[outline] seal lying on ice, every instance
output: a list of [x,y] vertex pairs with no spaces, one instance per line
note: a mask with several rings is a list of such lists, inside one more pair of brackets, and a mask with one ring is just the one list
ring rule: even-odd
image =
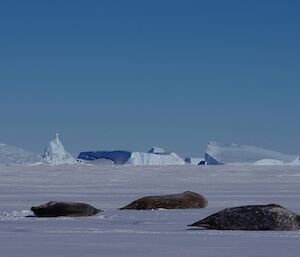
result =
[[161,209],[159,208],[166,209],[175,209],[198,208],[203,208],[207,206],[207,200],[202,195],[189,191],[187,191],[180,194],[169,195],[157,196],[149,196],[141,198],[120,209],[121,210],[144,210]]
[[39,217],[50,217],[67,216],[71,217],[88,216],[92,216],[102,211],[102,210],[97,209],[92,206],[88,204],[83,203],[67,202],[60,202],[50,201],[48,203],[34,207],[31,208],[31,210],[34,214],[34,216]]
[[188,226],[194,226],[203,227],[208,229],[227,230],[295,230],[300,229],[300,216],[279,205],[275,204],[270,204],[266,205],[253,205],[230,208],[225,209],[221,211],[211,215],[204,219],[194,223]]

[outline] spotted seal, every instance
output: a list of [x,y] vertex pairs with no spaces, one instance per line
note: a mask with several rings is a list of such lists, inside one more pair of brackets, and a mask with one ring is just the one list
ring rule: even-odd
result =
[[149,196],[141,198],[120,209],[121,210],[142,210],[165,209],[175,209],[198,208],[203,208],[207,206],[207,201],[203,195],[189,191],[178,194],[169,195],[155,196]]
[[34,214],[34,216],[39,217],[51,217],[68,216],[72,217],[87,216],[92,216],[102,211],[102,210],[97,209],[90,205],[85,203],[67,202],[60,202],[50,201],[48,203],[34,207],[31,208],[31,210]]
[[296,230],[300,229],[300,216],[279,205],[275,204],[270,204],[266,205],[252,205],[236,207],[224,209],[188,226],[192,226],[203,227],[208,229],[225,230]]

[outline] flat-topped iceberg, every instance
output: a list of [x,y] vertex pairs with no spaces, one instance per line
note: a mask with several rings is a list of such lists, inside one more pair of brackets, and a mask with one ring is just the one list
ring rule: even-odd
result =
[[145,152],[132,152],[130,157],[126,164],[133,165],[184,165],[185,163],[183,159],[179,157],[176,153],[173,152],[165,154],[143,153]]
[[295,155],[289,155],[281,153],[252,146],[233,144],[221,144],[214,142],[209,142],[207,149],[205,153],[205,160],[208,165],[236,164],[259,165],[299,165],[299,158]]
[[0,145],[0,165],[36,165],[45,163],[41,156],[35,153],[20,148],[6,145],[2,143]]
[[56,138],[50,141],[47,145],[43,157],[49,164],[54,165],[73,164],[74,164],[78,163],[76,159],[69,153],[64,149],[64,147],[59,139],[58,134],[57,132],[56,134]]

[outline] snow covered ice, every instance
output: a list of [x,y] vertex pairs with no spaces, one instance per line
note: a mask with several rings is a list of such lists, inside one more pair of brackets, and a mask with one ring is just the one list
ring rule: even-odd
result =
[[[162,256],[167,257],[213,257],[217,256],[228,257],[238,256],[249,257],[297,257],[300,249],[300,231],[211,231],[203,229],[192,229],[186,226],[211,214],[228,207],[255,204],[277,203],[296,213],[300,213],[299,197],[300,193],[300,168],[296,166],[197,166],[190,165],[180,166],[117,166],[73,165],[59,166],[42,165],[38,166],[0,166],[0,242],[1,256],[8,257],[122,257],[126,256],[135,257],[145,256],[150,257]],[[144,211],[120,211],[119,208],[138,198],[149,195],[159,195],[179,193],[188,190],[203,194],[208,199],[208,207],[203,209]],[[25,218],[31,214],[30,207],[44,203],[51,200],[85,202],[105,211],[93,217],[75,218]]]
[[50,141],[49,144],[47,144],[43,157],[46,161],[52,165],[72,164],[76,164],[77,162],[77,160],[69,153],[64,149],[64,147],[60,141],[58,135],[58,133],[56,133],[56,138]]

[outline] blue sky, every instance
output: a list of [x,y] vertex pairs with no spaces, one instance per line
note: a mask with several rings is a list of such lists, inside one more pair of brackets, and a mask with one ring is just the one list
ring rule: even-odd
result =
[[66,148],[73,153],[86,150],[123,149],[145,151],[153,145],[159,145],[182,155],[202,155],[209,140],[227,143],[232,142],[259,146],[288,153],[299,153],[300,67],[300,4],[296,1],[193,1],[189,0],[183,1],[53,1],[0,1],[0,142],[29,149],[38,152],[43,151],[45,145],[58,131]]

